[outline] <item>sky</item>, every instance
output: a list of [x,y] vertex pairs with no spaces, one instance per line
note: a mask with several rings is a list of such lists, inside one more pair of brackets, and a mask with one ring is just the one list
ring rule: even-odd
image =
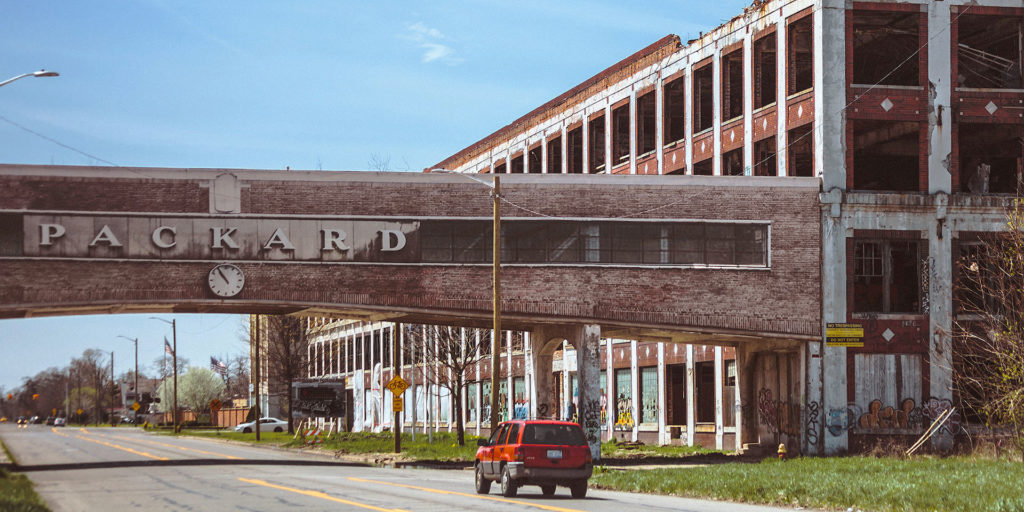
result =
[[[446,158],[622,59],[671,33],[687,41],[741,13],[749,1],[728,0],[622,1],[413,2],[277,1],[176,1],[142,0],[101,2],[0,0],[0,80],[44,68],[61,74],[52,78],[25,78],[0,88],[0,163],[251,169],[420,171]],[[170,327],[145,315],[104,315],[0,321],[0,388],[9,389],[47,367],[62,367],[88,347],[115,351],[115,372],[127,371],[132,361],[132,343],[117,336],[140,337],[140,368],[157,358]],[[230,315],[173,315],[179,322],[179,354],[203,366],[210,358],[245,353],[239,334],[244,319]]]

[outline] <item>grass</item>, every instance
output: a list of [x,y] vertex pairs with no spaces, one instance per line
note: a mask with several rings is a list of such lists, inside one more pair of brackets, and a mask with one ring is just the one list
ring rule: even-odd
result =
[[24,475],[12,473],[4,469],[0,469],[0,510],[14,512],[49,512],[50,510],[34,490],[31,482]]
[[[402,458],[426,461],[462,462],[473,460],[477,449],[477,437],[466,434],[464,446],[458,446],[456,433],[440,432],[433,434],[433,442],[428,442],[428,435],[418,433],[414,442],[410,434],[402,434]],[[389,432],[379,433],[335,433],[324,437],[320,447],[329,451],[353,454],[394,454],[394,434]],[[303,446],[303,441],[299,439],[289,443],[289,446]]]
[[[180,435],[194,436],[247,442],[257,444],[255,433],[244,433],[225,430],[193,430],[183,430]],[[287,445],[293,441],[293,435],[286,432],[261,432],[259,444],[264,445]],[[170,430],[151,430],[154,432],[163,435],[176,435]]]
[[602,442],[601,451],[602,458],[631,459],[659,457],[673,458],[712,453],[722,453],[715,450],[709,450],[699,446],[669,445],[661,446],[652,444],[635,446],[614,441]]
[[592,486],[610,489],[757,503],[846,510],[883,511],[1024,511],[1024,464],[964,457],[901,459],[861,457],[801,458],[784,461],[770,459],[754,464],[732,463],[699,468],[638,471],[598,471],[591,480]]

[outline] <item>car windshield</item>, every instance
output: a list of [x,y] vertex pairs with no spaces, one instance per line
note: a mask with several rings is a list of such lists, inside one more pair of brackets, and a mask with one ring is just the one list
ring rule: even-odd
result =
[[580,428],[576,425],[556,424],[528,424],[525,428],[522,438],[521,444],[535,444],[568,445],[577,446],[586,445],[586,440]]

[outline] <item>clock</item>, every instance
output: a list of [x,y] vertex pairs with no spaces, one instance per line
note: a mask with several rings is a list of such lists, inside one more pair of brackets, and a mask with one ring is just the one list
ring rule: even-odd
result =
[[216,266],[209,272],[208,283],[210,289],[216,296],[227,298],[237,295],[242,289],[245,282],[245,278],[243,272],[236,266],[232,264],[221,264]]

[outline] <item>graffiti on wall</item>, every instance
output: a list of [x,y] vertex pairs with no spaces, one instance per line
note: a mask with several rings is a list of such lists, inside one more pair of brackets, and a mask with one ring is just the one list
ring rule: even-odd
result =
[[586,401],[583,411],[583,427],[589,444],[594,445],[600,443],[600,419],[601,415],[600,404],[600,400],[592,399]]
[[869,403],[867,412],[859,416],[857,426],[861,429],[888,428],[907,429],[915,429],[920,427],[922,422],[922,413],[912,398],[906,398],[900,402],[899,407],[887,406],[880,400],[876,399]]
[[829,409],[826,419],[826,428],[832,436],[839,436],[854,426],[857,420],[863,413],[862,409],[855,403],[850,403],[844,408],[833,408]]
[[806,417],[805,433],[808,445],[811,446],[817,446],[819,438],[818,428],[819,416],[819,405],[817,401],[812,401],[807,404],[805,413]]
[[632,414],[632,399],[621,394],[620,394],[616,402],[616,409],[618,413],[615,424],[615,429],[624,431],[628,430],[632,430],[635,423]]
[[[925,401],[922,407],[922,415],[930,421],[928,422],[933,422],[948,410],[953,409],[952,402],[948,399],[941,399],[932,397]],[[951,413],[949,419],[943,423],[938,432],[944,434],[954,434],[960,430],[962,421],[961,415],[954,409]]]
[[771,390],[763,387],[758,394],[758,420],[760,424],[766,426],[771,433],[793,436],[799,435],[801,422],[800,417],[800,405],[781,400],[775,400]]

